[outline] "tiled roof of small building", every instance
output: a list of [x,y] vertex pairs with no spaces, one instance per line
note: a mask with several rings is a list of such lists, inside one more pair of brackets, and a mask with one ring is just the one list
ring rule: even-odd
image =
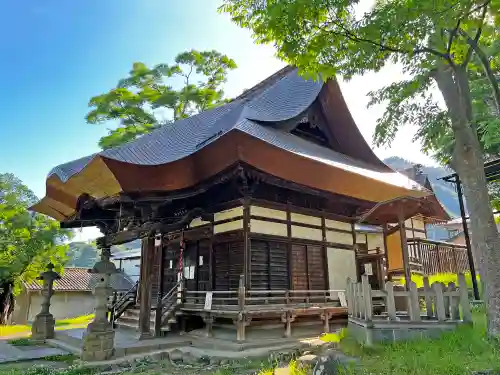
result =
[[[73,267],[65,269],[61,279],[54,282],[53,291],[92,291],[97,283],[99,275],[89,273],[87,268],[79,267]],[[118,273],[111,276],[111,288],[118,290],[128,290],[135,284],[125,273]],[[38,280],[35,280],[30,283],[23,283],[28,291],[37,291],[42,290],[42,282]]]

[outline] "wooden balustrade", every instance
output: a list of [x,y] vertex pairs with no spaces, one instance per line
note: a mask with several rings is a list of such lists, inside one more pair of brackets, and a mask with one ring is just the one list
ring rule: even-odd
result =
[[[442,283],[434,283],[430,286],[428,278],[424,276],[424,288],[417,289],[416,284],[412,281],[407,290],[398,290],[392,282],[386,282],[384,290],[372,290],[366,275],[362,275],[362,282],[356,283],[348,279],[346,293],[348,308],[348,317],[365,321],[387,320],[424,323],[428,321],[455,321],[472,322],[472,316],[468,296],[468,291],[464,275],[460,273],[458,277],[458,290],[453,282],[446,286]],[[381,297],[385,300],[385,310],[376,316],[372,299]],[[397,311],[396,298],[404,298],[407,302],[407,311]],[[425,314],[423,319],[420,307],[421,300],[425,305]]]
[[453,273],[468,272],[469,268],[467,250],[465,245],[460,245],[449,243],[429,240],[425,239],[414,238],[407,240],[411,271],[429,275],[440,273]]
[[[325,332],[328,331],[330,317],[346,315],[346,307],[341,304],[338,293],[345,293],[345,290],[260,290],[246,289],[243,278],[241,278],[238,290],[222,291],[193,291],[187,290],[183,291],[183,302],[181,310],[192,313],[199,313],[207,321],[207,335],[211,335],[213,317],[220,317],[232,318],[237,330],[237,341],[245,340],[245,328],[254,317],[260,316],[276,317],[284,324],[286,337],[291,336],[291,324],[297,315],[317,315],[323,320]],[[208,308],[205,303],[210,292],[211,302]]]

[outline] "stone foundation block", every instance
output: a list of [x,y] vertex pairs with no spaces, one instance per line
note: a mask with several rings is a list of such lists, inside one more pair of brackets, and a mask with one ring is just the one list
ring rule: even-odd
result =
[[41,340],[52,339],[54,338],[54,334],[55,320],[52,314],[38,314],[35,319],[32,325],[32,340]]
[[114,340],[115,332],[111,329],[103,332],[89,331],[86,332],[83,338],[82,360],[87,361],[101,361],[110,359],[113,355],[114,349]]

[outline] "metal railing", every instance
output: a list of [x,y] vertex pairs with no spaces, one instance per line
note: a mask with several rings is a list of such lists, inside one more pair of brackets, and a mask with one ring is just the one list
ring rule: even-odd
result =
[[182,302],[183,284],[184,286],[183,280],[180,280],[163,296],[159,302],[156,307],[155,324],[155,335],[158,336],[161,334],[161,328],[170,318],[173,313],[174,315],[176,309]]
[[130,305],[135,305],[136,301],[138,288],[139,284],[138,280],[130,289],[117,298],[115,293],[116,300],[111,304],[109,311],[110,311],[110,315],[109,320],[113,327],[116,321]]

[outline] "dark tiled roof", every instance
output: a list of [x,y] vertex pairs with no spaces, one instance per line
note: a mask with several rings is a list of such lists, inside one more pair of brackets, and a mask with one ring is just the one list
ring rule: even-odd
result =
[[[89,273],[87,268],[75,267],[65,268],[64,272],[60,280],[56,280],[53,287],[54,291],[92,291],[94,288],[98,280],[98,275]],[[112,274],[111,281],[111,287],[116,290],[128,290],[135,284],[128,276],[123,273]],[[25,287],[30,291],[37,291],[42,290],[42,281],[35,280],[30,283],[24,283]]]
[[279,123],[302,116],[317,97],[324,82],[303,79],[298,74],[296,68],[286,67],[229,103],[162,127],[129,143],[58,166],[50,172],[49,176],[56,175],[64,182],[79,172],[97,155],[122,162],[139,165],[163,165],[187,157],[229,132],[235,130],[241,131],[272,145],[310,159],[394,185],[410,189],[422,190],[420,186],[399,173],[380,172],[380,168],[352,158],[327,148],[316,145],[279,128]]

